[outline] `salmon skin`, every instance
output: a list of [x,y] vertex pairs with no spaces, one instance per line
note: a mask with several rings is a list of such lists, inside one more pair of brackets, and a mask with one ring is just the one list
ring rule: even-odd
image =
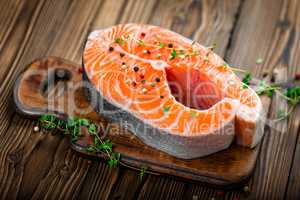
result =
[[127,128],[146,144],[157,149],[179,158],[188,159],[209,155],[229,147],[234,140],[240,145],[253,148],[260,140],[263,134],[263,124],[261,118],[263,114],[261,102],[255,91],[245,86],[226,63],[210,49],[188,39],[174,32],[157,26],[134,24],[121,24],[105,29],[91,32],[86,43],[83,56],[84,76],[90,87],[89,98],[103,117],[120,124],[122,128]]

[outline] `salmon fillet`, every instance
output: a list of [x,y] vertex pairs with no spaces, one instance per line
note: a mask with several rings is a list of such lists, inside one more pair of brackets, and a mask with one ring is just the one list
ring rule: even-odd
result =
[[121,24],[106,29],[93,31],[89,36],[85,46],[83,58],[84,76],[91,88],[89,95],[91,101],[95,102],[96,108],[104,117],[128,129],[141,139],[146,144],[179,158],[189,159],[204,156],[228,148],[234,139],[239,145],[253,147],[259,142],[263,134],[263,127],[261,117],[263,113],[261,102],[255,91],[245,86],[225,62],[209,49],[174,32],[157,26],[134,24]]

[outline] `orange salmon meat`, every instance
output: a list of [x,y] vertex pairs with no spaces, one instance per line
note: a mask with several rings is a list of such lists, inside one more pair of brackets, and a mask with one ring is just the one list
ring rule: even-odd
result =
[[244,85],[227,64],[209,48],[203,46],[169,30],[157,26],[136,24],[121,24],[105,29],[91,32],[86,43],[83,56],[84,76],[91,88],[90,93],[90,100],[96,102],[96,108],[102,116],[113,122],[117,122],[123,127],[128,129],[148,145],[178,158],[189,159],[208,155],[227,148],[235,141],[239,145],[252,148],[261,140],[263,133],[263,125],[262,121],[263,111],[260,99],[254,90]]

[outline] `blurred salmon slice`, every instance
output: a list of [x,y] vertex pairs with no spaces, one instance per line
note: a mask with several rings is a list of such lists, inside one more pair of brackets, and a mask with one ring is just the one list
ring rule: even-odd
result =
[[97,105],[97,109],[105,117],[126,127],[148,145],[180,158],[194,158],[204,156],[225,149],[230,146],[234,138],[238,144],[249,147],[254,147],[262,137],[263,132],[262,119],[262,105],[260,99],[252,89],[246,87],[220,57],[207,48],[167,29],[150,25],[128,24],[123,24],[92,32],[89,36],[85,47],[83,59],[85,77],[96,92],[96,98],[91,98],[95,95],[90,94],[91,100],[102,103]]

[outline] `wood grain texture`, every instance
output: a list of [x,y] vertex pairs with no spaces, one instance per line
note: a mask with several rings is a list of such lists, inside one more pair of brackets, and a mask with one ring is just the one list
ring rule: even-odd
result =
[[[35,58],[50,55],[56,55],[80,63],[83,42],[90,30],[129,21],[156,24],[174,30],[208,45],[217,42],[216,52],[225,57],[229,63],[249,70],[258,77],[262,77],[264,72],[268,72],[267,79],[271,79],[275,68],[285,68],[288,77],[300,71],[299,50],[300,46],[299,31],[299,0],[229,0],[224,1],[214,0],[161,0],[157,1],[135,0],[75,0],[47,0],[43,1],[31,0],[24,1],[16,0],[0,0],[0,121],[0,199],[28,199],[32,197],[39,199],[43,198],[54,199],[72,198],[77,199],[109,199],[164,198],[205,199],[218,198],[219,191],[200,184],[191,184],[168,178],[147,176],[142,183],[138,183],[137,173],[120,167],[110,171],[103,162],[93,162],[90,166],[86,160],[69,149],[67,140],[57,135],[38,133],[33,133],[32,129],[35,123],[18,116],[11,108],[10,101],[14,80],[26,64]],[[276,125],[277,131],[268,128],[262,147],[261,156],[250,184],[251,196],[244,196],[240,191],[226,191],[225,199],[243,198],[256,199],[281,199],[285,198],[294,199],[299,198],[300,190],[299,157],[299,107],[289,120]],[[269,115],[276,115],[276,105],[281,104],[277,99],[273,99]],[[255,61],[259,56],[265,60],[263,65],[256,65]]]
[[[241,16],[234,34],[235,39],[228,54],[228,59],[231,63],[235,63],[239,66],[248,67],[257,77],[262,77],[265,72],[269,73],[267,77],[275,76],[275,79],[282,80],[286,79],[296,72],[296,63],[291,64],[291,60],[295,60],[295,54],[290,53],[296,44],[294,41],[296,33],[295,30],[296,24],[299,19],[296,14],[299,7],[299,1],[277,1],[277,4],[272,1],[261,1],[253,2],[245,1],[244,5],[241,11]],[[248,199],[283,199],[291,196],[287,195],[286,190],[290,175],[290,169],[293,164],[294,150],[298,136],[299,120],[295,120],[300,117],[295,112],[288,120],[284,120],[267,127],[262,146],[261,152],[253,178],[250,182],[251,194]],[[286,105],[285,101],[275,95],[273,99],[269,114],[270,118],[276,118],[279,108],[284,109]],[[256,65],[255,60],[260,57],[264,59],[263,65]],[[250,48],[248,49],[242,49],[243,44]],[[271,7],[268,11],[264,8],[267,6]],[[253,9],[254,12],[247,13],[245,12]],[[289,194],[291,195],[295,194],[295,190]],[[298,164],[294,163],[294,166]]]

